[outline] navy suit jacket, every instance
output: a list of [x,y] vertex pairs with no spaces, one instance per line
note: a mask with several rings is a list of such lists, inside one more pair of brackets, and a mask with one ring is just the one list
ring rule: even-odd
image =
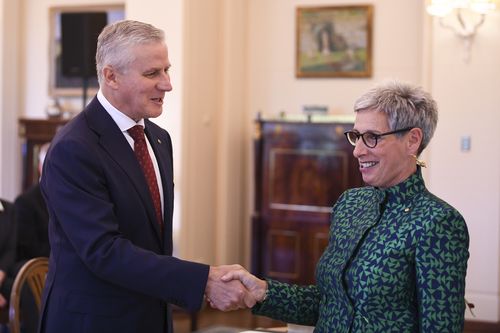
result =
[[16,231],[14,221],[14,208],[13,204],[7,201],[0,199],[3,209],[0,213],[0,269],[6,273],[6,278],[0,286],[0,293],[8,300],[10,296],[11,287],[13,282],[12,271],[14,267],[16,250]]
[[84,110],[59,131],[52,142],[45,161],[41,185],[49,212],[49,235],[51,250],[48,274],[43,296],[41,326],[41,332],[53,333],[102,332],[168,332],[172,329],[167,303],[172,303],[193,311],[201,307],[209,269],[207,265],[185,261],[172,257],[173,167],[171,138],[167,132],[148,120],[145,120],[145,131],[158,162],[163,186],[165,227],[162,235],[156,221],[154,209],[145,178],[132,149],[116,124],[95,97]]

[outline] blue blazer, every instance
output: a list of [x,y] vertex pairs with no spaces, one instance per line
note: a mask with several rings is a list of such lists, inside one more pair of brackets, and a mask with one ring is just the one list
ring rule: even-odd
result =
[[154,209],[145,178],[132,149],[116,124],[95,97],[84,110],[59,131],[52,142],[45,161],[41,185],[49,213],[49,235],[51,250],[49,269],[43,296],[40,332],[61,333],[93,332],[171,332],[171,324],[168,303],[172,303],[193,311],[201,307],[209,269],[207,265],[189,262],[172,257],[173,168],[171,139],[167,132],[148,120],[145,120],[145,132],[151,144],[158,162],[163,186],[165,227],[162,235],[156,221]]

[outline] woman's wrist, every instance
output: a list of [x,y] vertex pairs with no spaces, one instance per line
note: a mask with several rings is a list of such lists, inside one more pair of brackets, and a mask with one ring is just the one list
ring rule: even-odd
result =
[[263,302],[268,298],[269,292],[268,283],[266,280],[262,280],[262,292],[261,296],[257,301],[258,303],[262,303]]

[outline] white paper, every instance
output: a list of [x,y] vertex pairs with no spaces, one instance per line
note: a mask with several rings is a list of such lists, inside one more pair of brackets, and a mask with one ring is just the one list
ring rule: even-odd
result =
[[314,327],[310,326],[306,326],[293,324],[289,324],[287,325],[288,329],[287,333],[311,333],[314,331]]

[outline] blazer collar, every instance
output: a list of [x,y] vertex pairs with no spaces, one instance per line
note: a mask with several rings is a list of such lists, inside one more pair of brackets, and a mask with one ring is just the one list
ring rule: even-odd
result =
[[417,170],[412,175],[402,182],[398,184],[388,188],[384,189],[377,189],[377,191],[383,193],[382,195],[386,200],[387,206],[399,205],[407,203],[410,200],[416,195],[425,191],[425,183],[422,176],[421,172],[421,168],[417,166]]
[[365,204],[354,211],[359,215],[354,218],[356,222],[352,226],[352,237],[346,251],[346,261],[342,267],[343,272],[347,267],[347,263],[351,261],[356,254],[359,247],[362,243],[368,231],[381,221],[384,210],[391,209],[397,205],[401,205],[410,206],[413,199],[418,194],[426,191],[420,168],[418,166],[417,171],[401,183],[386,189],[381,189],[373,187],[367,187],[362,190],[367,194]]

